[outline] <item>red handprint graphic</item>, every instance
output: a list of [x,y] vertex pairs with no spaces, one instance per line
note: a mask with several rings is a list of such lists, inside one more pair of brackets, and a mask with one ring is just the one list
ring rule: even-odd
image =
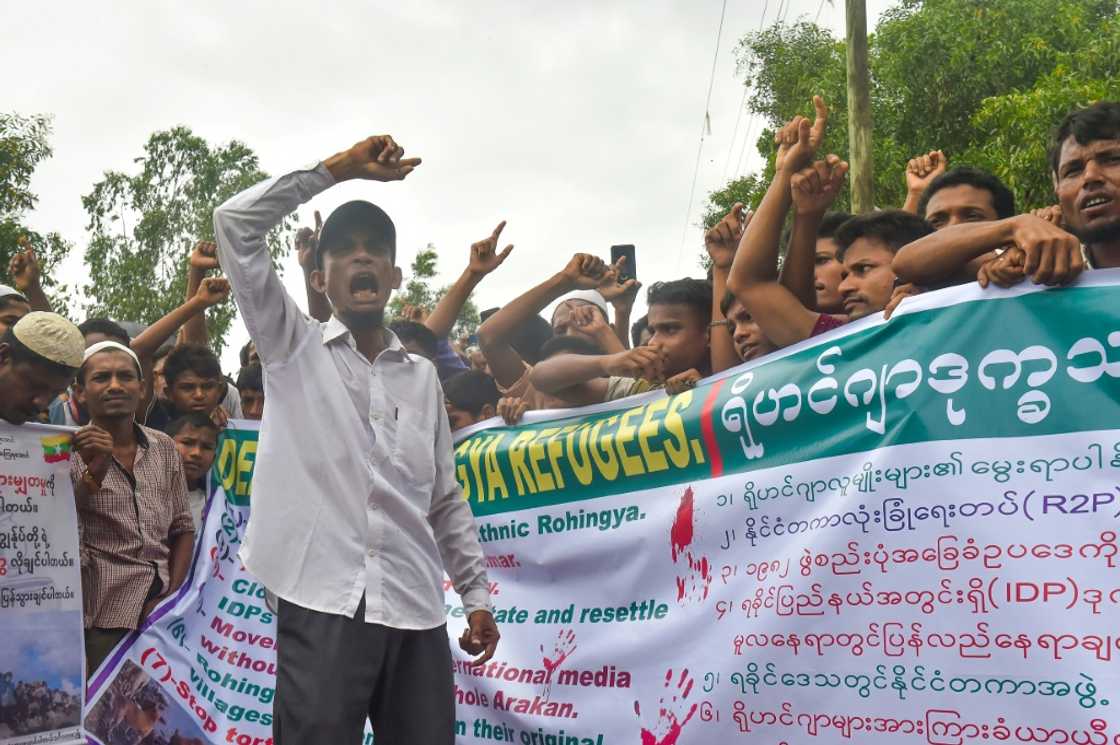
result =
[[551,653],[551,657],[545,653],[544,645],[540,646],[542,657],[542,664],[546,672],[546,678],[541,696],[545,700],[549,699],[554,671],[561,666],[566,659],[577,649],[575,634],[571,629],[561,629],[558,634]]
[[680,565],[680,559],[684,558],[688,569],[687,574],[676,577],[677,600],[682,605],[692,601],[703,602],[708,596],[712,579],[711,565],[707,557],[702,555],[695,556],[690,548],[694,535],[694,491],[689,487],[682,496],[670,534],[673,561]]
[[[663,691],[658,702],[658,717],[652,727],[641,726],[641,745],[675,745],[684,727],[696,712],[697,703],[688,704],[687,699],[691,692],[694,682],[687,669],[682,670],[673,690],[673,671],[670,667],[666,672]],[[635,714],[641,719],[640,702],[635,701],[634,706]],[[687,713],[682,715],[687,706]]]

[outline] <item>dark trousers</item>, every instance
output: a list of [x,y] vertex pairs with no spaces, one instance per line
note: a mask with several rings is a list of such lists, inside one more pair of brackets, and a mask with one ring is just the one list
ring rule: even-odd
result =
[[96,628],[84,629],[84,635],[87,671],[87,679],[92,675],[117,645],[131,630],[126,628],[114,628],[110,629]]
[[420,631],[394,629],[364,622],[365,602],[361,602],[353,618],[317,612],[280,600],[277,621],[277,669],[273,732],[275,745],[360,745],[365,721],[368,715],[378,745],[452,745],[454,741],[454,705],[452,663],[446,627]]

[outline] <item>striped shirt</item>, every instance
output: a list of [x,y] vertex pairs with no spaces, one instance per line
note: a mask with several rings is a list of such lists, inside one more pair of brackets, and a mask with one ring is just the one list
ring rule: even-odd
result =
[[[171,542],[175,537],[194,530],[180,457],[171,438],[152,429],[136,425],[137,450],[131,475],[114,459],[102,483],[101,489],[78,503],[84,621],[86,628],[137,628],[142,608],[157,578],[164,592],[170,587],[169,562]],[[71,478],[77,490],[86,468],[79,455],[71,459]]]

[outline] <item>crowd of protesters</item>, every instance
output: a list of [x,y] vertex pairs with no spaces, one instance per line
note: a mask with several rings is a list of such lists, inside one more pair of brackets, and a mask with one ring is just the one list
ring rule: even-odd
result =
[[[938,150],[898,165],[909,190],[904,206],[856,215],[832,211],[849,166],[835,155],[818,152],[828,124],[828,108],[818,96],[813,118],[796,117],[777,132],[774,176],[753,214],[738,203],[704,235],[710,268],[707,278],[666,277],[647,286],[645,317],[630,318],[641,285],[622,260],[613,263],[579,252],[533,280],[525,292],[484,313],[476,337],[452,339],[452,329],[472,291],[503,264],[513,246],[498,247],[505,221],[471,247],[461,275],[433,308],[408,308],[390,323],[380,353],[430,361],[439,379],[450,431],[461,430],[493,417],[515,424],[528,411],[583,406],[663,388],[672,394],[697,385],[703,379],[862,318],[882,314],[888,319],[909,296],[964,283],[1066,285],[1087,270],[1120,266],[1120,103],[1103,102],[1072,112],[1055,127],[1047,167],[1053,179],[1056,205],[1026,214],[1017,209],[1015,193],[993,173],[950,160]],[[270,377],[289,362],[247,319],[253,340],[241,352],[240,369],[227,377],[207,337],[205,311],[231,297],[225,262],[248,260],[203,240],[191,252],[186,298],[176,310],[132,335],[120,319],[91,318],[72,328],[51,314],[33,249],[27,246],[10,261],[8,285],[0,285],[0,417],[17,424],[33,418],[75,428],[72,473],[79,513],[87,656],[91,672],[128,631],[139,627],[156,603],[179,587],[187,573],[219,432],[228,420],[285,417],[267,397]],[[325,344],[345,330],[331,326],[339,297],[323,277],[324,227],[316,213],[316,227],[300,229],[296,241],[306,289],[306,323],[322,323]],[[351,312],[387,299],[387,279],[358,272],[347,287]],[[403,162],[390,144],[381,153],[403,178],[420,160]],[[395,233],[390,220],[383,229],[395,255]],[[245,274],[243,282],[268,280]],[[296,344],[283,336],[272,344]]]
[[15,681],[13,671],[0,672],[0,738],[6,739],[74,726],[79,722],[81,701],[76,691],[68,691],[50,687],[46,681]]

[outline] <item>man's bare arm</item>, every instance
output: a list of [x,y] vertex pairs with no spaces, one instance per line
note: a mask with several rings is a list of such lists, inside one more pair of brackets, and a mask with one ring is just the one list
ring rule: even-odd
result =
[[1069,283],[1085,268],[1078,239],[1047,220],[1033,215],[1019,215],[997,221],[961,224],[943,228],[902,247],[893,260],[892,267],[900,281],[929,287],[955,279],[966,282],[976,278],[976,263],[991,258],[990,253],[999,248],[1014,246],[1024,251],[1026,258],[1025,272],[1038,284],[1057,285]]
[[27,300],[32,311],[52,311],[52,307],[42,287],[41,267],[38,262],[36,253],[26,236],[22,236],[17,240],[22,250],[13,255],[9,264],[9,273],[15,289],[21,293]]
[[524,362],[509,342],[518,328],[530,318],[567,293],[579,289],[592,289],[598,286],[606,272],[606,266],[601,259],[587,254],[575,254],[564,269],[515,299],[488,318],[479,329],[479,343],[496,381],[503,387],[510,387],[524,375]]
[[442,297],[423,324],[440,339],[448,338],[459,315],[474,289],[490,273],[499,267],[505,260],[513,249],[512,244],[506,246],[501,252],[497,252],[497,242],[507,222],[502,220],[489,237],[471,245],[469,263],[461,275]]

